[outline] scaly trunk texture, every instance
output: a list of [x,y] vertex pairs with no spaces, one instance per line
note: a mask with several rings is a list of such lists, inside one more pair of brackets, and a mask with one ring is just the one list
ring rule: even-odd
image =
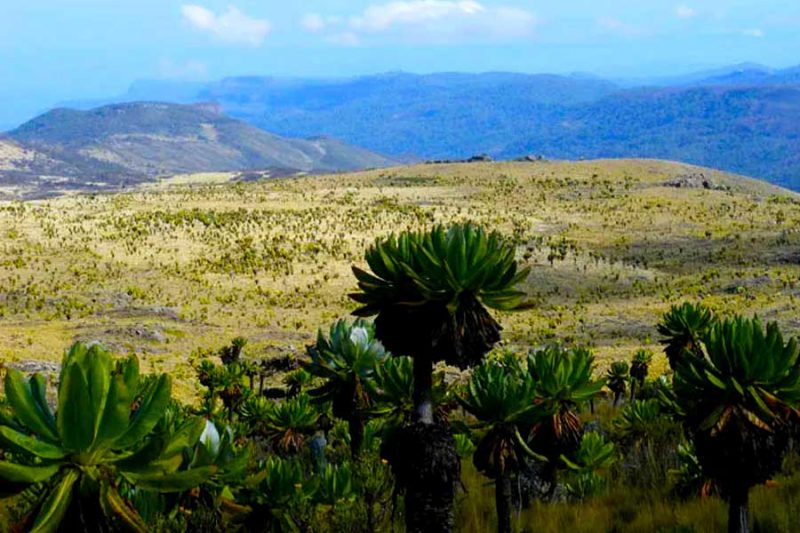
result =
[[402,453],[408,454],[411,470],[407,478],[405,504],[407,533],[439,532],[446,533],[453,530],[454,522],[454,506],[455,486],[460,474],[460,460],[457,454],[454,440],[449,425],[445,422],[436,423],[434,419],[432,395],[432,381],[433,363],[431,357],[421,356],[414,359],[414,402],[415,406],[411,424],[404,429],[406,436],[405,449]]
[[748,490],[740,490],[730,496],[728,519],[728,533],[749,533],[748,512]]
[[434,361],[443,360],[462,369],[478,364],[484,356],[500,339],[500,326],[472,294],[464,294],[454,315],[443,302],[433,302],[420,306],[395,305],[382,309],[375,320],[376,335],[392,354],[412,356],[414,360],[414,408],[410,422],[399,430],[394,441],[386,444],[382,453],[392,466],[398,486],[405,490],[406,525],[408,533],[447,533],[453,530],[454,516],[453,511],[455,490],[460,474],[460,463],[449,423],[435,418],[432,397],[432,373]]
[[449,425],[441,423],[427,424],[415,421],[404,428],[403,449],[402,453],[407,454],[407,466],[401,482],[405,489],[405,513],[407,533],[448,533],[454,530],[454,503],[455,489],[460,473],[460,460],[456,452],[455,443]]
[[393,437],[383,443],[380,455],[390,463],[398,489],[405,492],[405,520],[407,533],[450,533],[454,526],[454,500],[456,485],[460,476],[460,463],[451,429],[447,421],[434,417],[431,399],[431,359],[415,359],[415,403],[412,420],[397,430]]
[[504,473],[495,480],[495,493],[498,528],[498,533],[511,533],[511,481],[510,476],[506,473]]

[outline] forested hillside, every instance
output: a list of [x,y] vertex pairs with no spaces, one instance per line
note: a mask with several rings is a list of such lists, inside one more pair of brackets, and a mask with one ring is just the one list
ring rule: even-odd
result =
[[[138,82],[119,101],[147,99],[181,102],[216,102],[230,115],[272,133],[290,137],[330,136],[402,160],[455,160],[483,154],[508,160],[531,155],[555,158],[638,157],[668,159],[709,166],[761,178],[789,188],[800,189],[800,68],[777,70],[758,65],[744,64],[680,77],[645,80],[608,80],[586,75],[557,76],[502,73],[469,74],[447,73],[420,75],[397,73],[342,79],[288,79],[269,77],[238,77],[205,84]],[[76,107],[96,105],[90,102],[75,102]]]

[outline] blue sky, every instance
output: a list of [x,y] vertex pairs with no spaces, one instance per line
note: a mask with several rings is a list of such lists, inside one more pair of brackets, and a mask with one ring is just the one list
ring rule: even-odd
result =
[[307,0],[299,1],[247,0],[0,0],[0,97],[4,103],[0,127],[8,127],[61,101],[121,94],[136,79],[210,80],[232,75],[343,76],[399,70],[414,72],[455,71],[588,72],[615,77],[671,74],[748,61],[782,67],[800,63],[800,2],[784,0],[563,0],[559,1],[479,0]]

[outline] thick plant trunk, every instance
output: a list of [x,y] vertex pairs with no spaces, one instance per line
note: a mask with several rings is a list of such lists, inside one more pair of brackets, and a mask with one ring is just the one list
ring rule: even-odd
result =
[[407,533],[451,533],[454,527],[454,500],[456,484],[460,473],[460,460],[455,449],[455,443],[449,426],[440,422],[432,424],[424,424],[420,422],[413,422],[404,428],[403,453],[408,454],[406,472],[402,474],[405,491],[405,517]]
[[507,473],[504,473],[495,480],[495,493],[498,529],[498,533],[511,533],[511,479]]
[[365,429],[364,426],[364,422],[358,414],[353,414],[348,420],[348,427],[350,438],[351,455],[354,460],[360,455],[362,447]]
[[748,490],[738,489],[732,494],[729,499],[728,528],[728,533],[749,533]]
[[407,533],[450,533],[454,526],[454,503],[455,489],[460,473],[460,460],[455,448],[455,442],[448,423],[434,420],[432,397],[432,359],[423,356],[414,359],[414,409],[411,422],[402,428],[399,440],[395,443],[394,462],[390,458],[398,483],[405,489],[405,520]]

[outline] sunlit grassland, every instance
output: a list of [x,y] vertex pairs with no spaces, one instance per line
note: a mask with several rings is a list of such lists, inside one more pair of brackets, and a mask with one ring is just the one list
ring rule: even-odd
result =
[[[727,504],[718,497],[698,498],[683,501],[668,497],[668,487],[658,491],[613,483],[608,493],[582,502],[541,503],[537,502],[513,515],[514,530],[522,532],[553,533],[594,533],[604,531],[632,533],[672,532],[702,532],[725,531],[727,523]],[[795,511],[800,503],[800,475],[780,477],[770,486],[760,486],[752,490],[751,499],[754,532],[789,533],[796,531]],[[462,470],[462,482],[469,490],[459,498],[457,530],[466,533],[481,533],[496,528],[494,505],[494,488],[466,461]]]
[[[363,251],[375,238],[395,231],[471,219],[515,238],[521,259],[533,268],[526,289],[535,306],[528,311],[500,316],[507,345],[520,350],[558,340],[593,345],[602,371],[614,358],[628,358],[640,347],[658,348],[654,325],[668,305],[684,299],[701,300],[721,312],[759,313],[764,318],[778,320],[788,333],[800,332],[796,300],[800,270],[800,197],[757,181],[706,171],[715,184],[731,190],[682,189],[662,186],[665,182],[697,168],[656,161],[595,161],[418,166],[341,175],[272,180],[255,183],[222,183],[228,176],[183,177],[155,188],[114,195],[78,196],[38,202],[0,204],[0,358],[6,362],[60,359],[63,349],[75,339],[101,340],[117,351],[140,350],[146,368],[172,373],[184,398],[193,397],[192,353],[218,348],[239,334],[249,338],[252,355],[290,349],[301,350],[318,328],[354,309],[346,295],[356,287],[349,266],[362,263]],[[652,371],[663,372],[666,363],[659,358]]]

